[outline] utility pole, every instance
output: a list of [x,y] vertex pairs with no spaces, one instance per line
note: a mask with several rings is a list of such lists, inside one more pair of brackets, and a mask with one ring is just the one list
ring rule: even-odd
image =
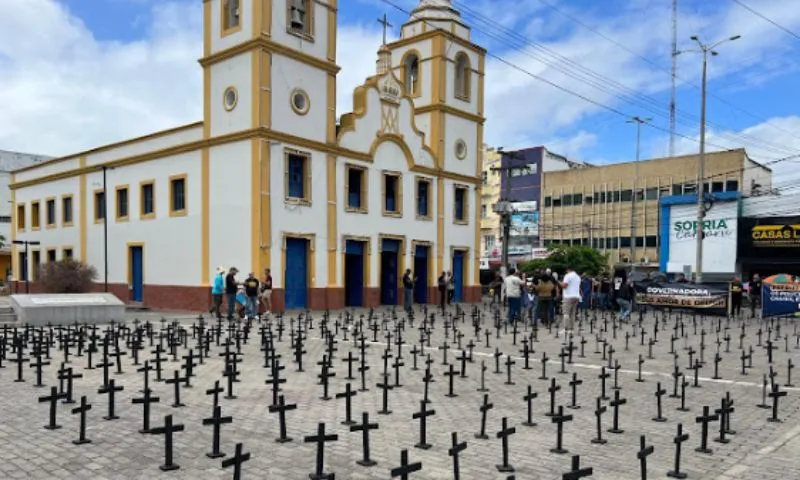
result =
[[737,35],[709,45],[702,42],[697,35],[690,38],[698,44],[699,50],[688,50],[685,52],[695,52],[703,54],[702,75],[702,88],[701,103],[700,146],[698,168],[697,195],[696,261],[695,266],[695,283],[702,283],[703,237],[703,223],[705,216],[705,156],[707,77],[708,55],[717,56],[718,52],[713,49],[724,43],[738,40],[741,36]]
[[636,270],[635,269],[637,226],[636,218],[637,212],[637,196],[639,180],[640,143],[641,133],[641,125],[649,122],[652,118],[642,118],[637,116],[630,119],[627,123],[636,123],[636,148],[635,167],[634,182],[632,192],[631,225],[630,243],[630,259],[632,271]]
[[[516,158],[516,152],[504,152],[502,147],[498,147],[497,152],[501,154],[501,167],[492,167],[491,171],[502,172],[505,182],[505,187],[501,197],[501,201],[496,204],[494,208],[495,212],[501,215],[502,235],[503,239],[502,250],[502,264],[507,273],[510,269],[509,256],[510,231],[512,214],[511,199],[511,187],[510,182],[512,170],[517,170],[520,168],[511,165],[511,160]],[[503,165],[502,158],[503,154],[508,156],[508,161],[506,165]]]
[[671,58],[672,62],[671,77],[671,93],[669,126],[670,130],[669,157],[673,157],[675,153],[676,119],[676,89],[677,67],[677,59],[679,52],[677,49],[677,33],[678,11],[678,0],[673,0],[672,15],[672,33]]

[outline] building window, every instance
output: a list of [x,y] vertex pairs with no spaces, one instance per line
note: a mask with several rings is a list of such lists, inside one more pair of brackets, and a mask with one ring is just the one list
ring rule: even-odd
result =
[[727,180],[726,183],[725,190],[731,192],[739,191],[738,190],[738,181],[736,180]]
[[555,207],[561,207],[561,198],[559,197],[553,197],[552,202],[552,206]]
[[35,201],[31,203],[31,212],[32,217],[31,226],[32,230],[38,230],[40,227],[40,220],[41,216],[40,209],[40,201]]
[[647,188],[645,192],[645,198],[648,200],[654,200],[658,199],[658,195],[659,191],[658,188]]
[[419,59],[417,55],[412,53],[407,55],[403,63],[404,75],[404,87],[406,95],[412,97],[420,96],[420,80],[419,76],[420,70]]
[[645,246],[648,247],[657,247],[657,236],[647,236],[645,239]]
[[455,67],[455,97],[459,99],[468,101],[470,97],[471,77],[471,69],[468,57],[465,53],[460,53],[456,56]]
[[571,206],[573,197],[571,194],[565,194],[567,195],[562,195],[562,201],[564,206]]
[[311,154],[288,149],[285,152],[285,180],[284,184],[285,200],[293,203],[310,204],[311,200]]
[[95,192],[94,201],[95,222],[100,222],[105,220],[106,216],[106,203],[104,191],[100,190]]
[[630,248],[631,246],[631,237],[620,237],[620,248]]
[[301,36],[309,40],[313,40],[313,2],[306,0],[287,0],[287,29],[290,33]]
[[416,187],[416,195],[417,217],[419,219],[430,219],[430,202],[432,187],[431,189],[432,184],[430,180],[425,178],[417,178]]
[[367,186],[368,172],[366,168],[347,164],[346,169],[346,186],[345,184],[347,203],[346,211],[365,213],[367,212],[367,205],[368,191]]
[[26,213],[24,204],[18,204],[16,207],[16,219],[17,227],[18,231],[24,231],[26,227]]
[[55,248],[50,248],[48,249],[47,250],[47,263],[55,263],[57,260],[57,252]]
[[31,252],[32,258],[32,263],[31,270],[32,268],[31,276],[31,280],[35,280],[38,275],[41,264],[41,252],[38,250],[34,250]]
[[548,196],[544,198],[544,206],[547,207],[551,207],[552,205],[552,197]]
[[493,235],[486,235],[482,238],[484,238],[484,249],[487,253],[488,252],[493,248],[494,248],[495,242],[495,236]]
[[624,202],[628,202],[632,201],[632,190],[623,190],[620,195],[621,201]]
[[454,223],[464,224],[468,223],[468,187],[459,185],[455,185],[454,188]]
[[383,193],[384,203],[383,214],[390,216],[402,216],[402,186],[401,181],[402,177],[400,173],[396,172],[384,172],[383,177]]
[[635,241],[636,243],[636,247],[639,248],[643,248],[645,245],[645,238],[643,237],[636,237]]
[[233,33],[228,30],[236,29],[240,27],[241,20],[240,17],[240,0],[222,0],[223,14],[223,33]]
[[187,213],[187,176],[183,174],[169,177],[170,187],[170,216],[185,216]]
[[56,211],[56,202],[55,198],[51,198],[46,200],[46,224],[47,228],[55,228],[57,220]]
[[73,226],[73,199],[72,195],[67,195],[62,197],[62,226]]
[[71,248],[64,248],[62,252],[62,259],[72,259],[73,257],[73,249]]
[[484,171],[482,173],[482,185],[486,186],[487,184],[488,186],[488,172]]
[[581,194],[574,194],[573,197],[573,205],[581,205],[583,201],[583,195]]
[[28,258],[24,251],[18,252],[18,257],[19,273],[15,272],[15,274],[20,280],[25,281],[29,279],[29,271]]
[[290,101],[291,107],[295,113],[299,115],[303,115],[307,114],[310,108],[310,100],[308,94],[304,90],[300,89],[295,89],[290,96]]
[[487,205],[483,204],[485,205],[481,205],[481,218],[487,218]]
[[11,217],[9,216],[0,216],[0,223],[11,223]]
[[720,181],[715,181],[711,183],[711,192],[716,193],[725,191],[724,190],[724,182]]
[[223,93],[223,105],[226,111],[232,111],[236,106],[238,102],[238,92],[236,88],[232,86],[228,86]]
[[694,183],[688,183],[684,185],[683,195],[684,194],[696,194],[697,192],[697,185]]
[[128,193],[129,191],[127,186],[116,187],[116,221],[127,221],[129,216],[129,197]]

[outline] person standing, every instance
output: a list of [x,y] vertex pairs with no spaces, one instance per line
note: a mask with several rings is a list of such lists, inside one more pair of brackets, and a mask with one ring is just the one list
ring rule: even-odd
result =
[[404,306],[405,310],[409,313],[412,311],[413,299],[414,286],[416,279],[412,274],[411,269],[407,269],[402,279],[404,290]]
[[512,268],[505,280],[506,297],[508,302],[508,314],[507,323],[515,322],[521,313],[522,280],[520,278],[517,271]]
[[451,271],[447,273],[447,304],[450,305],[454,299],[455,289],[455,279]]
[[212,286],[212,305],[209,311],[210,314],[215,314],[218,319],[222,317],[221,308],[223,295],[225,292],[225,271],[224,267],[218,267],[217,274],[214,279],[214,282]]
[[258,315],[259,298],[260,288],[260,282],[255,276],[255,272],[250,272],[244,282],[245,294],[247,299],[246,306],[246,319],[256,319]]
[[225,293],[226,297],[228,314],[227,319],[232,322],[236,306],[237,285],[236,276],[239,270],[235,267],[231,267],[228,272],[225,278]]
[[574,326],[577,315],[578,306],[581,299],[581,277],[577,274],[573,268],[568,268],[561,284],[563,291],[562,295],[563,297],[562,310],[565,325],[563,330],[565,334],[574,330]]
[[439,291],[440,297],[440,306],[443,313],[445,309],[447,293],[447,283],[446,272],[443,271],[437,280],[437,287]]
[[759,274],[755,273],[752,278],[749,284],[749,300],[751,312],[751,317],[755,318],[756,314],[756,307],[760,308],[761,302],[762,285],[762,281]]
[[600,281],[598,300],[600,310],[605,310],[609,309],[610,305],[609,299],[611,288],[611,282],[607,275],[604,274]]
[[617,292],[617,302],[620,307],[620,321],[625,322],[629,321],[632,309],[633,295],[633,283],[631,279],[628,279],[619,289]]
[[537,296],[538,312],[534,318],[534,326],[536,323],[536,317],[541,317],[543,326],[549,326],[552,320],[550,313],[551,311],[551,306],[556,290],[556,286],[553,282],[551,277],[547,275],[542,275],[534,287]]
[[730,315],[738,317],[741,315],[741,308],[743,296],[743,285],[739,276],[737,275],[730,284],[730,294],[731,304]]
[[264,279],[260,286],[262,290],[260,299],[266,313],[271,313],[272,306],[271,301],[273,285],[273,280],[271,274],[271,270],[267,268],[264,273]]

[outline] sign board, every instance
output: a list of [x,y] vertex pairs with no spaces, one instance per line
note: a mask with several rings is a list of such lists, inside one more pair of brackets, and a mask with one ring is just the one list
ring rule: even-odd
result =
[[512,202],[511,205],[515,212],[534,212],[538,211],[537,205],[537,201],[526,201],[522,202]]
[[762,285],[762,317],[779,316],[800,316],[800,285],[796,277],[786,274],[779,274],[764,279]]
[[551,253],[547,248],[533,248],[532,251],[532,257],[534,260],[539,259],[545,259],[549,257]]
[[[737,242],[738,210],[738,202],[719,202],[708,211],[703,222],[703,271],[711,273],[735,273]],[[697,215],[697,206],[693,204],[673,206],[670,211],[670,217],[669,252],[668,265],[695,265],[696,257],[696,246],[698,230]]]
[[537,212],[514,212],[511,217],[511,234],[517,236],[533,236],[538,235],[539,213]]
[[658,308],[669,308],[695,310],[711,314],[726,315],[728,311],[728,290],[727,285],[695,284],[657,282],[635,283],[636,297],[636,304]]
[[738,245],[740,258],[800,258],[800,217],[771,217],[769,218],[744,218],[740,220]]

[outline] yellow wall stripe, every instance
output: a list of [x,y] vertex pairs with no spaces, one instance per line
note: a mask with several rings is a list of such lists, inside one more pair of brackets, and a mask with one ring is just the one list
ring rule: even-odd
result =
[[[79,196],[79,230],[80,254],[79,258],[88,263],[87,240],[87,181],[86,174],[84,173],[80,175]],[[79,168],[84,169],[86,166],[86,157],[80,157],[79,162]]]

